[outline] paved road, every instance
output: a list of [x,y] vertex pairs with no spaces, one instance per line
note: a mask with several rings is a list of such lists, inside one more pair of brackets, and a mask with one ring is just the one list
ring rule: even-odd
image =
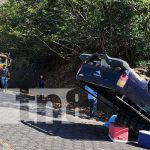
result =
[[[0,104],[0,150],[60,150],[138,150],[142,149],[135,143],[131,142],[127,144],[119,143],[115,143],[111,142],[107,135],[108,130],[104,128],[102,122],[93,121],[85,119],[81,119],[80,117],[75,117],[69,114],[65,115],[66,114],[61,113],[60,109],[53,109],[49,106],[45,107],[45,105],[41,104],[36,105],[34,102],[29,104],[27,108],[27,103],[21,103],[21,104],[17,101],[15,101],[13,94],[5,95],[1,95]],[[51,112],[53,112],[54,119],[52,116]]]

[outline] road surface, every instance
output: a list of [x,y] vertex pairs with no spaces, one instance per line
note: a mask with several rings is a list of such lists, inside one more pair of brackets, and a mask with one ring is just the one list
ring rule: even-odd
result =
[[12,92],[5,93],[1,92],[0,95],[1,99],[0,100],[0,150],[143,150],[137,144],[133,142],[129,142],[128,144],[120,143],[114,143],[109,139],[107,133],[109,132],[103,127],[103,123],[101,122],[85,119],[79,117],[75,117],[70,114],[64,114],[60,109],[55,109],[50,106],[46,106],[43,104],[38,104],[34,101],[28,103],[19,101],[15,99],[15,94]]

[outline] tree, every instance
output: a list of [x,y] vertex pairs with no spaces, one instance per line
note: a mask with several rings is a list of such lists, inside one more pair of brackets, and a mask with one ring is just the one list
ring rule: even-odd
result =
[[145,59],[145,56],[150,56],[149,47],[150,36],[149,32],[150,28],[150,0],[91,0],[93,1],[85,0],[52,0],[54,1],[44,0],[27,1],[23,0],[7,0],[9,1],[0,8],[0,30],[1,48],[11,50],[17,54],[31,56],[39,55],[42,53],[52,53],[59,56],[64,59],[66,59],[68,55],[75,57],[84,52],[88,52],[93,53],[97,51],[105,51],[109,54],[127,59],[133,66],[138,59]]

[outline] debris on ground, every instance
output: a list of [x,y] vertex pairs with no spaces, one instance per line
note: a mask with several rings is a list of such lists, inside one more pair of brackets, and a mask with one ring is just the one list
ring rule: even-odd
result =
[[[58,100],[58,97],[53,96],[51,97],[47,97],[42,100],[41,101],[41,102],[48,101],[52,103],[54,109],[59,109],[61,108],[65,105],[67,112],[68,113],[74,113],[77,108],[79,112],[79,116],[84,116],[89,117],[89,113],[90,107],[84,107],[79,105],[78,103],[74,102],[67,102],[67,104],[62,104],[60,100],[59,98]],[[101,111],[98,110],[97,112],[97,116],[95,116],[99,119],[98,120],[102,121],[106,121],[110,118],[111,114],[109,112],[103,113],[105,112]]]
[[146,67],[142,67],[144,68],[134,68],[134,70],[139,76],[148,81],[150,81],[150,68]]

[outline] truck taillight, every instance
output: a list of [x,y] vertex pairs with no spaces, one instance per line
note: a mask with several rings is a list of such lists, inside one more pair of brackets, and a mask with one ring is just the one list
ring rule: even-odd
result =
[[122,74],[119,79],[117,83],[117,87],[118,86],[122,88],[124,87],[128,79],[128,75],[126,75]]

